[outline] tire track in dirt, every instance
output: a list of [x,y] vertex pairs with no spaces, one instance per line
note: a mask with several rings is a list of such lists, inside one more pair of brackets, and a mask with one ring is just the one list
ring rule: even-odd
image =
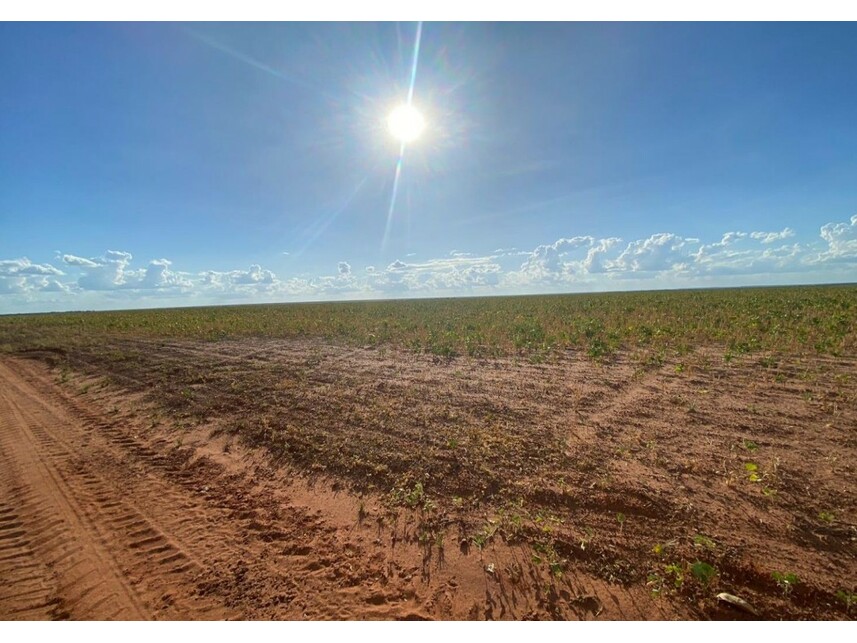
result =
[[[6,601],[16,604],[11,612],[29,613],[53,605],[44,616],[61,618],[138,619],[147,617],[147,611],[122,574],[119,564],[105,546],[104,539],[57,468],[57,460],[63,457],[62,448],[53,448],[41,430],[32,431],[35,425],[25,403],[19,403],[10,395],[7,389],[0,394],[0,441],[3,457],[3,473],[0,477],[4,506],[10,509],[18,528],[12,532],[18,539],[10,542],[11,556],[3,561],[3,577],[20,574],[23,568],[37,572],[26,579],[45,591],[19,593],[10,591]],[[0,375],[8,381],[7,372],[0,371]]]
[[[0,399],[0,439],[3,453],[2,498],[10,513],[11,534],[23,537],[14,555],[4,561],[2,571],[18,575],[22,566],[33,571],[33,576],[0,604],[0,614],[28,613],[24,618],[139,619],[156,617],[155,609],[171,608],[165,615],[170,617],[205,618],[205,609],[175,602],[170,591],[178,584],[188,596],[194,591],[193,576],[204,568],[169,531],[174,530],[184,503],[177,502],[166,527],[137,507],[126,494],[121,480],[141,474],[106,451],[90,453],[91,442],[101,440],[98,423],[88,426],[75,422],[57,402],[57,394],[42,395],[5,366],[0,364],[0,378],[4,384]],[[142,499],[151,506],[177,500],[177,494],[148,483]],[[97,456],[96,461],[113,460],[106,469],[92,466],[86,456]],[[29,590],[30,583],[44,588],[42,593]],[[51,609],[33,612],[41,603]],[[112,471],[114,476],[103,476],[104,471]]]

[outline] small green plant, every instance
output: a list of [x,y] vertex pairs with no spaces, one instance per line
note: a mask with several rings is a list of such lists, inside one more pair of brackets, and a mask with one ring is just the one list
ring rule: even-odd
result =
[[698,534],[694,536],[694,546],[697,547],[713,550],[716,549],[716,543],[710,538],[702,534]]
[[751,452],[755,451],[759,448],[758,444],[751,440],[744,439],[742,445],[744,449]]
[[676,589],[680,589],[684,581],[684,569],[680,564],[676,563],[666,564],[664,568],[665,573],[672,576],[673,581]]
[[478,549],[482,550],[493,537],[497,533],[498,525],[490,522],[478,532],[471,537],[471,540]]
[[562,576],[565,566],[567,561],[560,556],[554,547],[552,543],[535,542],[532,546],[535,553],[532,556],[534,564],[539,565],[543,562],[547,562],[549,568],[552,575],[556,577]]
[[818,515],[819,520],[829,524],[835,521],[835,516],[833,512],[827,511],[821,511]]
[[415,484],[413,488],[405,494],[404,499],[405,503],[410,507],[415,507],[423,501],[425,496],[422,483],[418,481]]
[[762,492],[766,497],[772,497],[776,495],[776,490],[768,487],[763,487]]
[[785,596],[787,596],[791,593],[793,589],[800,581],[796,574],[789,572],[784,573],[782,572],[773,572],[772,577]]
[[666,549],[666,544],[657,543],[652,547],[652,552],[658,556],[664,556]]
[[836,596],[837,600],[844,604],[846,609],[846,612],[850,613],[852,607],[857,604],[857,594],[844,590],[840,590],[836,592]]
[[690,567],[693,577],[702,584],[707,586],[718,572],[715,567],[705,562],[699,561],[695,561]]
[[626,520],[626,518],[625,514],[621,512],[617,512],[616,517],[617,521],[620,525],[620,527],[623,527]]
[[748,480],[752,482],[757,482],[761,480],[761,479],[758,473],[758,465],[752,462],[748,462],[744,464],[744,468],[748,475]]

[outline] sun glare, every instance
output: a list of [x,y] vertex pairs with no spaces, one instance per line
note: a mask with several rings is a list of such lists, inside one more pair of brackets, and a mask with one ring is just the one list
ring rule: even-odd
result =
[[390,114],[387,120],[388,131],[401,143],[409,143],[417,139],[422,133],[425,128],[425,120],[422,114],[415,108],[408,104],[404,104],[395,108]]

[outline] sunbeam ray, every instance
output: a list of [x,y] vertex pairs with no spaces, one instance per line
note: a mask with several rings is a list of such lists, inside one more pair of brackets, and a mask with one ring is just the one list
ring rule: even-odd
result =
[[300,257],[327,229],[340,216],[345,212],[359,193],[371,175],[372,172],[362,179],[340,207],[325,218],[310,225],[301,236],[307,236],[306,240],[300,248],[294,254],[294,258]]
[[325,90],[314,83],[290,74],[285,73],[261,62],[216,40],[189,27],[184,26],[179,28],[192,38],[237,60],[275,77],[298,86],[315,91],[329,98],[333,98]]
[[[391,194],[390,204],[388,210],[383,238],[382,237],[381,252],[383,253],[386,249],[392,227],[392,223],[399,183],[403,165],[406,146],[405,142],[401,142]],[[422,29],[422,20],[417,25],[417,27],[409,83],[407,99],[407,106],[412,104],[418,64]]]

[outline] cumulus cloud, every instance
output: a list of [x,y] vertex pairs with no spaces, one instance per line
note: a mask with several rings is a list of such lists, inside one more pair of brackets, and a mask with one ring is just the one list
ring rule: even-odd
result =
[[350,264],[344,261],[338,262],[338,271],[339,275],[345,276],[351,274],[351,268]]
[[828,245],[827,251],[824,256],[825,259],[837,261],[857,259],[857,214],[850,218],[850,223],[828,223],[821,227],[820,232],[820,236]]
[[78,280],[78,285],[85,290],[113,290],[124,286],[126,282],[125,271],[132,258],[131,253],[108,250],[102,258],[91,261],[94,265],[86,267],[85,271]]
[[64,254],[61,258],[63,262],[69,265],[74,266],[88,267],[92,268],[98,266],[98,262],[88,259],[69,254]]
[[609,270],[609,262],[607,259],[609,252],[621,242],[620,238],[611,237],[599,240],[591,245],[583,262],[582,267],[584,271],[590,274],[594,274],[603,273]]
[[241,271],[235,271],[231,273],[234,283],[239,284],[273,284],[276,278],[273,272],[262,268],[258,263],[250,266],[249,270],[245,272]]
[[527,257],[521,268],[522,273],[529,275],[530,279],[550,281],[563,278],[576,271],[574,262],[566,260],[569,254],[576,250],[583,249],[590,249],[597,242],[592,236],[579,236],[571,238],[562,238],[551,244],[546,244],[536,247]]
[[628,272],[654,272],[683,269],[691,259],[694,250],[698,249],[698,239],[687,239],[672,233],[657,233],[646,239],[631,242],[613,264],[612,269]]
[[789,238],[794,237],[796,232],[787,226],[782,232],[752,232],[749,236],[754,239],[760,240],[764,244],[769,244]]
[[63,275],[64,273],[49,264],[35,264],[25,257],[24,258],[8,260],[0,260],[0,276],[25,275]]
[[0,260],[0,294],[25,294],[41,290],[52,281],[48,278],[63,276],[63,272],[49,264],[38,264],[31,262],[27,257],[14,259]]

